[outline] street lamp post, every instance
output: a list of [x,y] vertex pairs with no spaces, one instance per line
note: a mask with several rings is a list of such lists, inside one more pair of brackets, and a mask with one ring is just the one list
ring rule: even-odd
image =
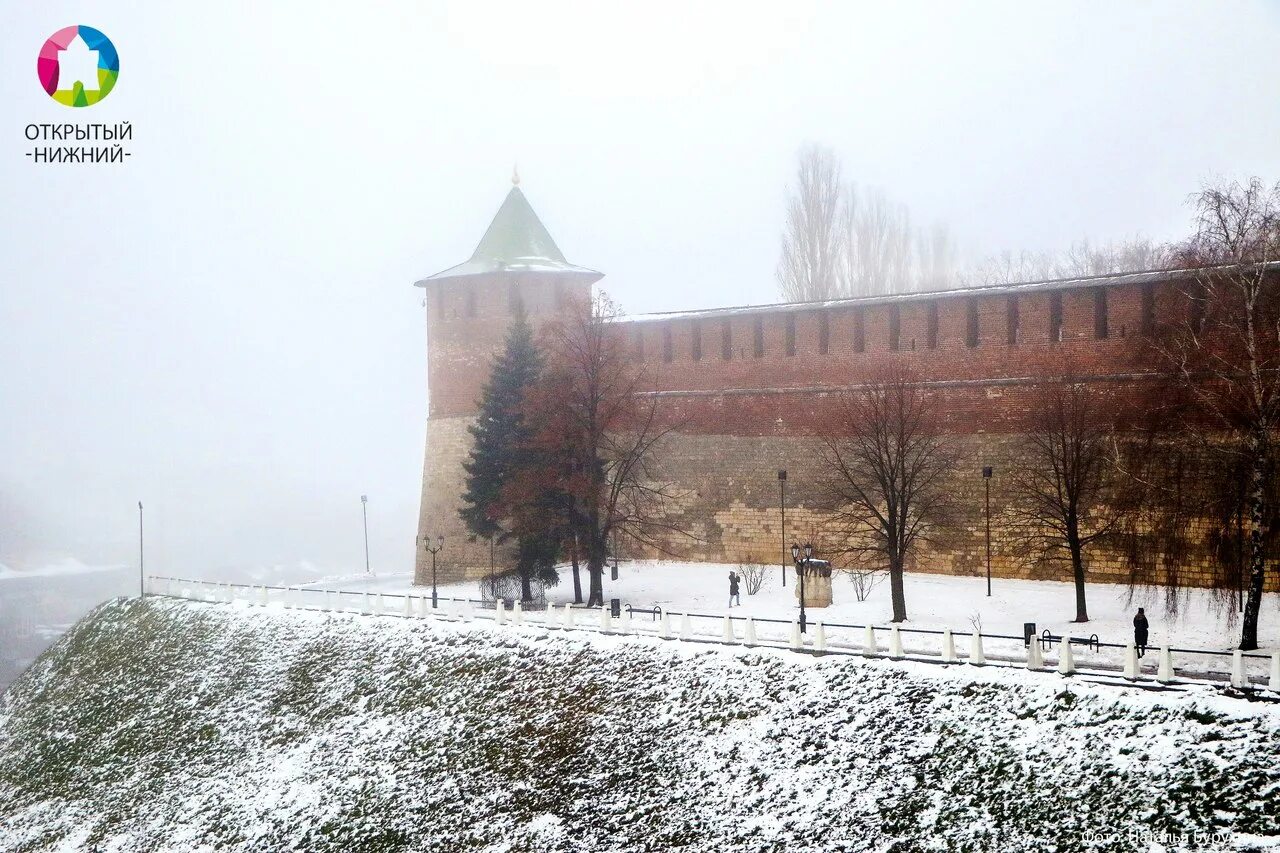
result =
[[778,469],[777,474],[777,478],[779,482],[780,491],[781,527],[782,559],[781,563],[782,575],[782,585],[786,587],[786,567],[787,541],[785,525],[785,491],[787,476],[787,471],[784,469]]
[[370,566],[367,523],[367,503],[368,499],[367,495],[361,495],[363,521],[364,529],[364,539],[366,559],[366,574],[371,574]]
[[805,578],[813,551],[812,543],[806,543],[803,547],[803,566],[801,556],[802,548],[793,542],[790,548],[792,558],[795,564],[800,586],[800,629],[801,633],[806,633]]
[[986,532],[986,563],[987,585],[987,597],[991,597],[991,534],[990,511],[990,486],[993,470],[992,466],[984,466],[982,471],[985,487],[985,510]]
[[138,503],[139,523],[139,560],[140,582],[140,596],[145,596],[144,550],[143,531],[143,505],[140,500]]
[[430,536],[423,536],[424,549],[432,555],[432,609],[437,609],[437,586],[436,563],[436,554],[443,548],[444,540],[443,535],[438,535],[436,539],[436,546],[432,547]]

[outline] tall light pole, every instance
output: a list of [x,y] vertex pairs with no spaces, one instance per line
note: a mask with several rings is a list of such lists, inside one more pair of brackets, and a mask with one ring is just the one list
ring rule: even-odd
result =
[[984,466],[982,471],[985,487],[986,548],[987,597],[991,597],[991,534],[990,511],[990,486],[993,470],[992,466]]
[[364,532],[364,539],[366,559],[366,574],[371,574],[369,554],[367,523],[367,503],[368,499],[367,495],[361,495],[362,509]]
[[140,596],[145,596],[144,552],[143,527],[143,505],[140,500],[138,503],[139,525],[139,559],[140,581]]
[[777,474],[780,490],[781,528],[782,556],[781,564],[782,574],[782,586],[786,586],[787,541],[785,525],[785,489],[787,477],[787,471],[784,469],[778,469]]
[[795,563],[800,586],[800,632],[805,633],[806,629],[805,586],[805,579],[813,551],[812,543],[806,543],[803,547],[803,566],[801,559],[801,547],[793,542],[790,548],[792,558]]
[[432,548],[430,536],[423,536],[424,548],[432,555],[432,606],[433,610],[437,608],[437,586],[436,563],[436,554],[443,548],[444,540],[443,535],[438,535],[436,539],[437,545]]

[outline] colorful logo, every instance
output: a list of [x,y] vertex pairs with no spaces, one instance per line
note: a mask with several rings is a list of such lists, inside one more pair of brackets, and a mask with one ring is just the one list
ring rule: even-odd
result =
[[119,58],[113,43],[100,31],[83,25],[67,27],[56,32],[46,41],[40,52],[37,65],[40,81],[46,92],[55,100],[67,106],[78,107],[90,106],[105,98],[114,86],[119,74]]

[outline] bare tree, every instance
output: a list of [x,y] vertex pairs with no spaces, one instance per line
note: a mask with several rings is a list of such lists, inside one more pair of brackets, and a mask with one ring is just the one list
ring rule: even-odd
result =
[[[676,425],[663,425],[658,418],[657,398],[643,396],[641,378],[623,353],[621,340],[608,328],[619,313],[607,296],[601,294],[591,301],[576,302],[545,330],[546,370],[528,394],[526,422],[536,425],[529,444],[538,462],[525,468],[522,476],[538,481],[526,488],[526,492],[551,491],[566,495],[565,509],[577,552],[585,558],[589,577],[588,605],[603,604],[603,571],[614,534],[667,553],[663,536],[683,531],[668,520],[669,503],[675,492],[657,464],[655,448]],[[544,516],[549,535],[562,528],[562,522],[548,511]]]
[[955,280],[964,286],[974,286],[1084,277],[1167,268],[1175,262],[1172,248],[1141,235],[1137,236],[1097,246],[1086,238],[1074,243],[1063,252],[1006,251],[991,257],[955,276]]
[[1276,470],[1276,431],[1280,426],[1280,271],[1272,266],[1280,257],[1280,185],[1268,187],[1256,178],[1249,182],[1207,187],[1192,198],[1196,209],[1196,233],[1178,251],[1179,262],[1194,271],[1182,290],[1189,309],[1179,321],[1167,325],[1156,343],[1175,379],[1192,401],[1187,426],[1205,452],[1223,458],[1222,470],[1239,472],[1244,510],[1240,522],[1247,545],[1248,587],[1242,620],[1241,649],[1257,649],[1259,613],[1267,576],[1267,553],[1275,512],[1268,499],[1270,475]]
[[1051,557],[1065,553],[1070,563],[1075,588],[1076,622],[1089,621],[1086,599],[1087,551],[1119,526],[1123,504],[1120,493],[1123,481],[1121,469],[1113,463],[1113,422],[1107,412],[1112,403],[1086,384],[1067,380],[1042,387],[1034,402],[1033,425],[1022,440],[1017,463],[1010,467],[1009,483],[1016,497],[1008,509],[1012,524],[1025,537],[1024,541],[1037,553]]
[[955,456],[951,443],[943,436],[934,404],[910,374],[898,374],[842,394],[823,440],[824,481],[820,482],[833,525],[842,535],[834,550],[856,566],[885,569],[889,573],[894,623],[907,620],[903,576],[907,559],[919,542],[931,539],[946,515],[950,500],[943,481],[954,465]]
[[839,216],[841,188],[840,165],[834,153],[829,149],[810,144],[800,152],[795,185],[788,200],[787,217],[777,274],[780,287],[785,298],[791,301],[813,301],[836,297],[839,284],[837,271],[840,260],[842,239]]
[[752,596],[758,593],[762,587],[766,576],[766,566],[758,562],[754,556],[749,556],[747,562],[738,565],[738,573],[742,578],[748,595]]

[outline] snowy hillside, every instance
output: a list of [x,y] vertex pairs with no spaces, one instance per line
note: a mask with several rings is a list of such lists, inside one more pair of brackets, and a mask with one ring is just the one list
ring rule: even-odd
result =
[[1152,851],[1149,834],[1219,833],[1225,849],[1280,849],[1280,706],[1219,698],[1206,691],[1147,696],[1055,677],[1024,679],[1016,673],[889,662],[519,628],[148,599],[105,604],[55,645],[0,699],[0,850],[110,849],[501,850],[722,850],[726,849]]

